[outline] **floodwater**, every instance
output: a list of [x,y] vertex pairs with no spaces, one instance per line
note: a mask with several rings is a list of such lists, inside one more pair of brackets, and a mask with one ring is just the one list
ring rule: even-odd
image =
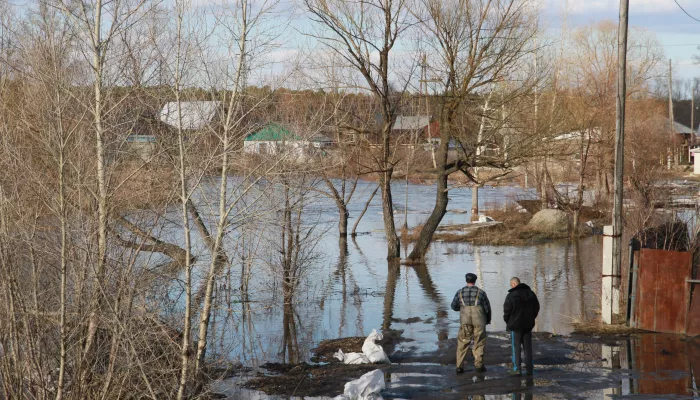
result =
[[[496,341],[506,328],[501,311],[510,278],[516,275],[537,293],[542,309],[534,331],[554,333],[558,337],[570,334],[572,321],[595,316],[599,312],[602,251],[602,237],[594,236],[574,243],[559,241],[527,246],[481,246],[437,242],[432,245],[424,266],[410,266],[387,263],[379,192],[358,227],[359,236],[340,241],[337,234],[337,209],[330,199],[319,196],[310,201],[304,215],[314,229],[315,241],[292,304],[285,306],[278,279],[268,259],[259,259],[252,263],[247,297],[240,292],[241,270],[235,266],[227,271],[216,293],[210,357],[254,368],[267,362],[300,362],[309,360],[313,348],[322,340],[353,336],[366,336],[373,330],[400,330],[409,341],[399,344],[396,353],[428,356],[416,365],[408,358],[390,384],[388,398],[417,398],[398,383],[417,377],[419,382],[409,382],[409,388],[423,387],[445,395],[446,384],[458,399],[474,389],[470,375],[454,388],[453,367],[430,361],[432,355],[450,348],[457,334],[459,315],[449,308],[454,293],[464,285],[464,275],[470,271],[478,276],[477,285],[488,293],[493,312],[492,324],[487,327]],[[477,390],[479,398],[501,398],[523,393],[539,398],[551,386],[568,379],[570,394],[576,394],[577,386],[584,386],[601,399],[607,394],[640,393],[619,388],[626,372],[610,373],[614,369],[606,352],[627,353],[635,344],[621,342],[610,345],[562,338],[562,356],[581,357],[580,364],[561,366],[555,363],[547,385],[531,385],[534,389],[520,388],[521,381],[500,382],[495,376],[501,377],[506,370],[490,372],[497,379]],[[434,186],[409,184],[408,208],[404,207],[406,186],[401,182],[393,185],[397,228],[403,226],[406,208],[408,226],[413,227],[426,219],[434,203]],[[532,192],[515,187],[487,187],[480,190],[480,209],[502,207],[506,202],[535,196]],[[450,189],[450,204],[442,225],[467,223],[470,218],[471,188]],[[353,226],[375,184],[361,181],[349,209],[349,227]],[[218,388],[232,399],[264,399],[268,397],[261,393],[242,389],[230,381],[226,389]],[[591,378],[587,386],[582,383],[587,377]],[[431,374],[445,377],[436,380]],[[567,396],[585,398],[589,395]],[[401,252],[410,251],[410,245]]]
[[[440,341],[457,336],[459,314],[449,309],[453,296],[464,284],[464,274],[471,272],[478,275],[477,285],[488,293],[493,312],[492,324],[486,328],[490,331],[503,331],[502,307],[511,277],[517,276],[535,290],[543,306],[535,330],[563,334],[571,332],[570,322],[596,313],[599,308],[601,249],[601,237],[593,237],[574,243],[559,241],[530,246],[473,246],[463,243],[433,243],[424,266],[389,265],[386,260],[386,244],[384,236],[379,192],[358,227],[359,236],[340,241],[337,234],[337,210],[332,202],[322,197],[315,198],[307,212],[319,235],[316,260],[305,275],[292,307],[283,307],[283,298],[264,267],[253,271],[248,296],[243,302],[237,301],[237,290],[240,273],[234,269],[229,274],[218,299],[219,312],[214,322],[218,333],[216,355],[251,367],[268,362],[296,362],[308,360],[311,350],[323,339],[367,335],[373,329],[393,329],[405,331],[402,336],[412,338],[423,352],[436,349]],[[427,185],[409,185],[408,224],[410,228],[426,219],[434,201],[434,187]],[[457,188],[450,191],[450,206],[442,224],[463,224],[470,220],[471,192],[469,188]],[[515,187],[487,187],[480,190],[480,207],[502,207],[506,202],[528,197],[531,193]],[[351,228],[375,185],[371,183],[360,183],[349,211]],[[401,227],[404,219],[405,185],[397,183],[394,188],[397,227]]]

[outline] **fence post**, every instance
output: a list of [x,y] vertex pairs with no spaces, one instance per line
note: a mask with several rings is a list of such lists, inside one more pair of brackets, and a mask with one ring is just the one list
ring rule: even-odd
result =
[[601,315],[603,324],[613,324],[613,315],[619,315],[619,288],[613,287],[614,278],[613,269],[613,227],[609,225],[604,227],[603,232],[603,255],[602,278],[601,307]]

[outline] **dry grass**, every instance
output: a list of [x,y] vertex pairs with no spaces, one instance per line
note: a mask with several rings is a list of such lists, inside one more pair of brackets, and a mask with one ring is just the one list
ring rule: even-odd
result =
[[490,228],[482,229],[476,232],[470,241],[474,245],[513,245],[518,246],[529,245],[546,241],[561,239],[565,239],[569,236],[556,233],[546,233],[532,230],[525,226],[512,226],[500,225]]
[[347,338],[331,339],[322,341],[313,351],[314,355],[313,360],[332,362],[340,362],[336,359],[332,357],[334,353],[341,349],[346,353],[355,352],[362,352],[362,346],[365,340],[365,337],[345,337]]
[[[464,232],[474,225],[460,224],[440,226],[433,236],[433,240],[448,243],[470,243],[474,245],[519,246],[530,245],[555,240],[566,239],[570,237],[569,233],[554,232],[545,232],[534,230],[527,226],[532,216],[528,213],[517,212],[514,203],[504,208],[487,210],[483,212],[503,224],[485,226],[468,232]],[[401,239],[406,242],[415,242],[418,238],[423,225],[420,224],[408,230],[401,229]],[[587,232],[580,232],[579,237],[587,236]]]
[[604,324],[599,321],[574,321],[571,325],[574,329],[574,333],[580,334],[595,335],[604,334],[613,335],[628,334],[644,332],[644,331],[634,328],[629,327],[623,324],[610,324],[612,325]]

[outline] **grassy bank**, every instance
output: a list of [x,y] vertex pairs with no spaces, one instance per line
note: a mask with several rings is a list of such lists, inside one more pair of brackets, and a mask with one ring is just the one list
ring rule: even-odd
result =
[[[493,218],[499,223],[482,223],[460,224],[440,226],[433,236],[433,241],[452,243],[469,243],[474,245],[519,246],[531,245],[548,241],[566,239],[570,238],[572,234],[555,231],[547,232],[533,229],[527,225],[532,216],[530,213],[517,211],[514,206],[501,209],[485,211],[484,214]],[[423,226],[421,224],[407,231],[402,231],[402,239],[411,242],[416,241]],[[578,237],[585,237],[590,234],[588,230],[579,229]]]

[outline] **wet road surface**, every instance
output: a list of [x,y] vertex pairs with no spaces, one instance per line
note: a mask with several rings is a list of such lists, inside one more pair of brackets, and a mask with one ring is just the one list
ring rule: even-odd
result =
[[[488,370],[485,374],[476,374],[469,357],[463,374],[455,374],[455,340],[447,340],[441,343],[436,350],[427,352],[413,351],[409,346],[414,342],[407,342],[405,347],[400,345],[391,357],[394,364],[380,367],[385,373],[386,388],[381,394],[386,399],[557,399],[622,398],[648,399],[657,398],[684,399],[698,398],[697,374],[700,370],[700,339],[691,339],[673,335],[645,334],[623,337],[559,336],[538,332],[534,339],[534,352],[535,372],[533,376],[512,377],[507,375],[510,357],[509,339],[506,332],[492,333],[488,339],[485,360]],[[243,389],[236,385],[244,378],[238,377],[220,383],[213,389],[226,395],[228,399],[305,399],[330,398],[342,392],[342,383],[334,393],[315,393],[311,396],[295,396],[291,394],[269,396],[260,392]]]

